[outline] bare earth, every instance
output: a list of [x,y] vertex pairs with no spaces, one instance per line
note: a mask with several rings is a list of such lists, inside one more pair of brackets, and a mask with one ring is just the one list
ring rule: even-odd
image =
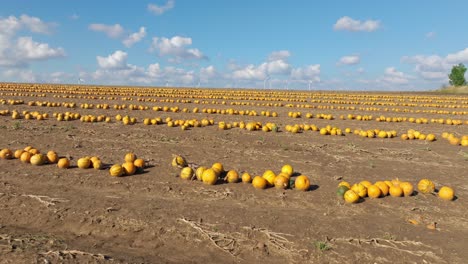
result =
[[[132,102],[117,100],[112,101],[71,98],[55,98],[48,93],[44,98],[2,95],[0,99],[60,102],[126,104],[149,105],[149,110],[80,109],[56,108],[21,105],[0,105],[0,110],[39,111],[51,115],[47,120],[14,120],[9,116],[0,116],[0,148],[21,149],[30,145],[44,152],[55,150],[61,156],[71,156],[73,165],[82,156],[98,156],[107,164],[122,163],[125,153],[132,151],[151,165],[142,174],[118,178],[109,176],[108,170],[59,169],[54,165],[35,166],[15,160],[0,160],[0,263],[465,263],[468,258],[468,182],[468,151],[466,147],[451,145],[440,136],[444,131],[468,135],[468,124],[457,126],[434,124],[392,123],[371,121],[339,120],[338,115],[357,114],[438,118],[449,118],[449,115],[414,113],[374,112],[329,109],[325,110],[262,106],[201,105],[163,102],[137,102],[137,95]],[[207,166],[219,161],[227,168],[260,176],[267,168],[279,172],[283,164],[291,164],[297,172],[309,176],[313,186],[308,192],[270,188],[262,191],[242,183],[208,186],[196,181],[186,181],[176,177],[178,170],[170,166],[172,154],[181,154],[190,162]],[[416,194],[412,197],[369,199],[357,204],[346,204],[336,196],[336,186],[342,179],[350,182],[388,180],[397,178],[416,184],[422,178],[432,179],[439,188],[444,185],[455,188],[457,199],[451,202],[444,201],[433,195]],[[219,130],[217,125],[184,131],[164,125],[145,126],[142,119],[155,117],[180,119],[209,118],[219,122],[247,121],[274,122],[280,125],[280,133],[237,129]],[[320,127],[329,125],[347,128],[397,130],[398,137],[390,139],[365,138],[352,134],[341,136],[322,136],[317,132],[307,131],[297,134],[285,132],[284,125],[298,123],[314,124]],[[155,105],[206,108],[263,110],[276,111],[279,117],[221,115],[217,114],[156,112],[150,109]],[[111,123],[85,123],[78,121],[60,122],[51,117],[53,113],[67,111],[96,115],[103,114],[113,117]],[[410,128],[436,134],[438,141],[401,140],[399,136]],[[138,119],[138,124],[126,126],[114,120],[116,114],[127,114]],[[305,119],[307,112],[334,114],[335,120]],[[288,111],[301,111],[304,117],[295,119],[288,117]],[[420,225],[410,224],[409,219],[416,219]],[[425,227],[436,222],[436,230]],[[468,119],[463,115],[451,118]]]

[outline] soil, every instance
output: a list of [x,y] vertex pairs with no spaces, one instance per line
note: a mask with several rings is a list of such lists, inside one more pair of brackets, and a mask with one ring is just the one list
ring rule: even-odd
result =
[[[468,258],[468,182],[468,151],[466,147],[450,145],[440,134],[445,131],[462,135],[468,134],[468,125],[453,126],[437,124],[393,123],[370,121],[340,120],[338,115],[357,114],[413,117],[466,119],[465,115],[455,116],[431,113],[373,112],[360,110],[316,109],[264,106],[230,106],[231,100],[212,100],[218,104],[204,104],[137,101],[138,96],[128,95],[134,101],[106,100],[82,98],[58,98],[47,92],[42,98],[2,93],[0,99],[20,99],[27,103],[18,105],[0,105],[0,110],[37,111],[51,115],[47,120],[13,120],[10,116],[0,116],[0,148],[21,149],[30,145],[45,153],[50,150],[72,159],[72,165],[82,156],[99,156],[106,165],[123,162],[124,155],[131,151],[147,161],[148,166],[143,173],[125,177],[111,177],[108,170],[80,169],[74,166],[66,170],[57,168],[54,164],[35,166],[15,160],[0,160],[0,263],[465,263]],[[279,173],[283,164],[291,164],[296,172],[310,177],[312,186],[308,192],[275,189],[257,190],[249,184],[238,183],[209,186],[197,181],[182,180],[177,175],[179,170],[171,166],[172,154],[180,154],[192,163],[209,167],[216,162],[221,162],[225,168],[260,176],[267,168]],[[412,197],[367,199],[357,204],[347,204],[335,194],[339,181],[351,182],[389,180],[397,178],[412,183],[415,187],[421,178],[433,179],[437,189],[445,185],[455,188],[456,199],[450,202],[439,199],[436,195],[416,193]],[[280,128],[279,132],[248,131],[237,128],[219,130],[217,125],[185,130],[165,125],[143,126],[142,119],[155,117],[180,119],[205,118],[226,122],[243,121],[276,122]],[[324,136],[311,131],[295,134],[284,131],[285,125],[301,123],[365,129],[397,130],[397,138],[365,138],[352,134],[341,136]],[[225,115],[220,114],[156,112],[151,109],[154,105],[188,107],[267,111],[277,111],[279,117]],[[150,110],[92,109],[28,106],[27,102],[36,100],[54,102],[126,104],[148,105]],[[61,122],[52,118],[53,113],[67,111],[96,115],[103,114],[112,117],[112,122],[85,123],[78,120]],[[398,137],[411,128],[436,135],[438,141],[403,140]],[[139,122],[133,125],[124,125],[113,118],[116,114],[135,116]],[[307,119],[305,113],[329,113],[335,115],[335,120]],[[302,118],[288,118],[288,111],[302,111]],[[439,110],[435,108],[420,106],[405,108]],[[422,94],[397,94],[401,96],[418,97]],[[452,99],[461,103],[459,96]]]

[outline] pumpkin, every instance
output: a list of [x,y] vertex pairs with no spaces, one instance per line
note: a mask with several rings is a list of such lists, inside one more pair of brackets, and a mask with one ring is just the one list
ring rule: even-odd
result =
[[455,195],[454,190],[451,188],[446,186],[442,186],[444,187],[441,187],[438,193],[439,198],[443,199],[444,200],[450,201],[454,199]]
[[57,153],[53,151],[49,151],[46,155],[48,162],[49,163],[57,163],[59,158],[58,157]]
[[344,194],[350,189],[347,186],[343,185],[339,186],[338,186],[336,194],[338,195],[336,196],[342,199],[344,198]]
[[366,180],[359,182],[367,188],[372,185],[372,183]]
[[141,169],[145,168],[145,161],[143,159],[139,158],[137,158],[136,160],[135,158],[134,165],[138,168],[143,168]]
[[426,194],[434,192],[435,188],[435,187],[434,183],[430,180],[426,179],[421,179],[423,180],[420,180],[417,187],[420,192]]
[[133,163],[137,157],[136,156],[134,153],[130,152],[131,153],[127,153],[124,158],[125,162],[131,162]]
[[111,176],[115,177],[119,177],[123,175],[124,175],[125,172],[123,167],[119,164],[116,164],[112,166],[109,171]]
[[44,164],[46,158],[47,157],[42,154],[37,154],[33,155],[30,159],[30,163],[33,165],[39,166]]
[[243,183],[250,183],[252,182],[252,178],[250,174],[246,172],[242,174],[241,178]]
[[185,158],[179,155],[172,155],[174,156],[172,160],[172,163],[171,163],[173,167],[177,167],[182,168],[187,166],[187,162],[186,162]]
[[91,162],[90,158],[86,157],[85,157],[78,159],[77,164],[78,168],[84,169],[88,169],[92,165]]
[[181,170],[180,174],[180,178],[184,179],[185,180],[191,180],[194,174],[194,172],[192,168],[190,167],[185,167]]
[[2,149],[0,152],[0,158],[5,159],[12,159],[14,157],[14,153],[9,149]]
[[236,170],[232,170],[228,171],[225,178],[224,179],[226,182],[231,183],[237,183],[239,180],[239,175]]
[[34,148],[32,146],[28,146],[24,148],[24,151],[30,152],[28,151]]
[[20,160],[24,163],[30,163],[30,158],[31,160],[32,154],[29,152],[26,151],[22,153],[20,157]]
[[217,180],[218,180],[218,176],[216,172],[211,168],[205,170],[202,175],[202,179],[203,183],[208,185],[212,185],[216,184]]
[[103,168],[103,164],[101,160],[97,159],[97,160],[92,161],[92,167],[97,170],[101,170]]
[[66,169],[70,166],[70,161],[66,158],[60,158],[57,163],[57,167],[61,168]]
[[367,188],[363,185],[360,183],[356,184],[355,184],[351,187],[351,191],[352,190],[362,198],[366,197],[367,195]]
[[359,201],[360,197],[359,195],[352,190],[349,190],[345,192],[343,197],[344,197],[345,202],[350,203],[357,203]]
[[367,187],[367,195],[371,198],[378,198],[380,197],[382,193],[379,187],[375,185],[371,185]]
[[276,177],[275,173],[274,172],[270,170],[266,170],[263,174],[262,176],[267,182],[269,186],[274,186],[274,181]]
[[252,181],[252,184],[254,188],[259,189],[265,189],[267,187],[268,183],[266,179],[260,176],[255,176]]
[[414,189],[413,185],[409,182],[402,182],[400,183],[400,187],[401,187],[403,191],[403,195],[406,197],[408,197],[412,195],[413,195]]
[[136,168],[133,163],[134,162],[126,162],[122,164],[123,170],[124,168],[124,173],[126,176],[130,176],[134,174],[135,174],[136,170]]
[[281,173],[284,173],[290,176],[292,176],[294,172],[293,167],[291,165],[287,164],[285,165],[281,168]]
[[280,189],[287,189],[289,185],[289,178],[288,178],[284,176],[280,175],[276,177],[275,176],[274,184],[275,188]]
[[216,162],[218,163],[214,163],[211,168],[214,170],[218,178],[224,171],[224,168],[222,163]]
[[29,152],[33,155],[41,153],[40,152],[38,149],[32,148],[27,152]]
[[208,169],[209,168],[203,167],[205,166],[200,166],[200,168],[199,166],[195,172],[196,178],[200,181],[202,181],[202,176],[204,171]]
[[382,181],[377,181],[374,185],[378,187],[380,189],[382,196],[387,196],[389,193],[389,186],[385,183]]
[[100,160],[100,158],[96,156],[94,156],[90,158],[91,163],[93,163],[93,165],[96,161]]
[[392,186],[391,188],[390,186],[389,192],[392,197],[401,197],[403,194],[403,190],[401,186]]
[[339,183],[338,186],[338,187],[341,186],[345,186],[349,189],[351,189],[351,185],[347,182],[345,181],[343,181]]
[[25,151],[21,149],[19,149],[14,152],[14,156],[16,159],[20,159],[22,153],[26,152]]
[[299,175],[295,180],[295,184],[294,182],[295,188],[296,189],[302,191],[307,191],[310,187],[310,181],[308,177],[304,175]]

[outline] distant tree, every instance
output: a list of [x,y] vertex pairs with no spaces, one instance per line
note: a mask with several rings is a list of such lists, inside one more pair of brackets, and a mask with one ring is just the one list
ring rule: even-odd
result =
[[457,86],[461,86],[466,85],[466,83],[465,76],[464,76],[467,69],[464,64],[460,63],[461,64],[455,65],[453,66],[451,72],[448,76],[450,85]]

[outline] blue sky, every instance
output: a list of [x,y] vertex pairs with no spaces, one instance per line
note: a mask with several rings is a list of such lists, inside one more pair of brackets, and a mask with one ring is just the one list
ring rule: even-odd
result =
[[448,82],[447,75],[454,64],[468,63],[468,36],[466,32],[467,20],[462,13],[456,14],[456,10],[467,10],[468,1],[424,1],[270,1],[230,1],[186,0],[106,1],[17,0],[4,2],[0,11],[0,81],[71,83],[77,83],[80,79],[88,84],[166,86],[235,87],[308,89],[347,90],[418,90],[435,89]]

